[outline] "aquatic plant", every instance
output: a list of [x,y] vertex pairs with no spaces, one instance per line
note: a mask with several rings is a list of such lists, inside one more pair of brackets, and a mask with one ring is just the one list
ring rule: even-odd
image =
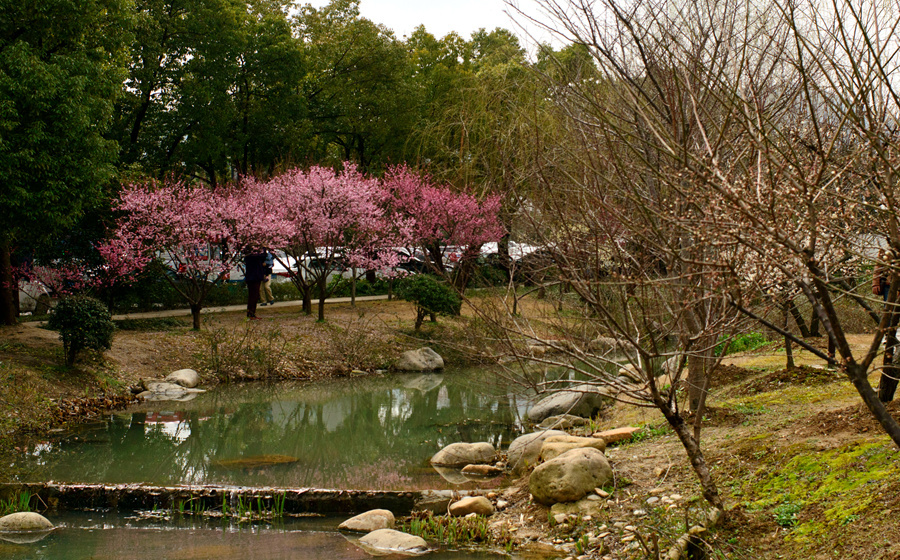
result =
[[27,512],[32,511],[30,505],[33,497],[38,497],[33,495],[27,491],[21,491],[8,498],[0,500],[0,516],[20,512]]
[[460,545],[483,544],[489,542],[490,536],[487,519],[481,516],[469,517],[436,516],[431,511],[415,513],[400,523],[400,531],[419,536],[430,542],[440,545]]

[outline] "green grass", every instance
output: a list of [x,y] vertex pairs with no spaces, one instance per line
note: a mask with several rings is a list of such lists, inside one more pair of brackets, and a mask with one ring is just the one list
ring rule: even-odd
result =
[[482,544],[487,543],[490,538],[487,518],[480,516],[470,517],[452,517],[448,515],[437,516],[430,512],[417,512],[407,519],[401,522],[399,530],[410,534],[419,536],[428,541],[443,546],[452,546]]
[[728,346],[726,352],[726,346],[727,340],[720,340],[719,344],[715,347],[714,354],[719,357],[725,351],[725,355],[753,350],[769,344],[770,342],[763,333],[753,332],[738,335],[733,338]]
[[189,328],[191,325],[183,319],[169,317],[165,318],[126,319],[113,321],[116,325],[117,329],[124,331],[163,331],[174,330],[184,328]]

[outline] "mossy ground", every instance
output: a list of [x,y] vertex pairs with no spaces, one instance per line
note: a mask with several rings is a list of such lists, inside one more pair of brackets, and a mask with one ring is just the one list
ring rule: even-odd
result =
[[[900,526],[895,521],[900,508],[900,451],[879,428],[848,381],[807,355],[797,361],[805,367],[785,371],[783,352],[730,356],[726,361],[733,367],[711,390],[710,409],[704,419],[702,448],[729,510],[726,521],[708,537],[712,558],[780,558],[796,560],[836,558],[865,560],[900,558]],[[665,425],[660,415],[651,409],[616,407],[614,414],[603,419],[598,427],[605,428],[626,424],[651,426],[659,434],[609,450],[608,455],[619,476],[628,481],[613,493],[621,503],[610,507],[599,523],[621,520],[635,525],[646,539],[658,534],[661,547],[671,543],[684,528],[686,519],[701,520],[700,489],[677,439],[657,428]],[[646,507],[649,496],[674,493],[685,495],[687,501],[670,508]],[[613,558],[646,558],[643,548],[613,550]],[[861,348],[872,341],[862,334],[853,339]],[[900,406],[892,404],[888,409],[900,418]],[[635,518],[634,509],[643,509],[648,515]],[[869,380],[877,387],[878,375],[873,373]]]

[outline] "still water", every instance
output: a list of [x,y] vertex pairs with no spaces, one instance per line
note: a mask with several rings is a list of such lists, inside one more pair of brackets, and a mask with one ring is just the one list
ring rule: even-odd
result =
[[[18,459],[14,469],[18,481],[82,483],[216,484],[347,489],[404,490],[491,487],[499,481],[468,481],[455,471],[439,473],[427,463],[433,454],[449,443],[487,441],[501,449],[523,431],[521,420],[527,407],[527,396],[519,387],[499,384],[491,373],[480,368],[435,374],[373,376],[312,383],[249,384],[220,386],[190,401],[146,404],[110,416],[108,421],[87,426],[47,441],[34,442]],[[248,463],[263,457],[280,457],[284,464]]]
[[[38,543],[16,544],[0,541],[0,558],[7,560],[193,560],[365,560],[372,557],[354,544],[355,537],[342,535],[335,530],[340,519],[287,519],[274,525],[239,525],[210,521],[170,521],[156,523],[131,517],[110,514],[72,512],[55,521],[60,527]],[[428,560],[492,560],[511,557],[485,552],[449,551],[442,550],[428,554]],[[388,556],[380,558],[391,559],[409,557]]]

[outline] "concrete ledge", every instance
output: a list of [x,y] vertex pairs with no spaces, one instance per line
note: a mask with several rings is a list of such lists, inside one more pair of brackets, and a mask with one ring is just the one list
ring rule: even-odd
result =
[[276,501],[283,501],[283,513],[288,514],[312,513],[329,514],[357,514],[373,509],[387,509],[398,515],[407,515],[421,503],[427,502],[443,492],[435,491],[367,491],[296,488],[218,486],[179,486],[165,487],[134,484],[116,485],[84,484],[51,484],[8,483],[0,485],[0,499],[5,499],[24,491],[36,496],[51,510],[123,510],[127,511],[177,508],[179,503],[190,501],[204,509],[221,508],[223,501],[231,507],[240,499],[253,501],[255,507],[259,499],[266,509],[272,509]]

